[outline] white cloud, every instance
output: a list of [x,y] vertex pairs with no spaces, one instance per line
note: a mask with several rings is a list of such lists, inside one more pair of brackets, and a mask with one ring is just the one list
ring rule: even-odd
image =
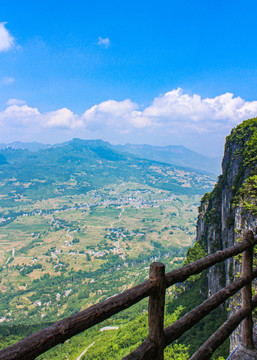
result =
[[30,107],[26,105],[21,105],[24,101],[17,99],[9,99],[7,103],[9,105],[4,111],[0,112],[0,125],[10,127],[21,127],[36,126],[40,128],[60,128],[73,129],[83,127],[83,123],[81,119],[78,115],[73,114],[73,112],[67,108],[63,108],[56,111],[45,113],[40,113],[38,109]]
[[201,119],[201,118],[205,118],[208,113],[208,109],[204,102],[202,102],[200,95],[195,95],[191,96],[187,94],[183,94],[181,88],[171,91],[154,99],[153,104],[144,110],[143,114],[148,117],[157,118],[165,118],[169,121],[180,119],[180,118],[185,119],[189,118],[192,121],[197,121]]
[[216,97],[212,99],[208,98],[203,100],[207,105],[212,113],[214,119],[219,120],[226,120],[231,123],[235,123],[241,120],[249,118],[257,115],[257,101],[247,102],[240,97],[233,97],[233,93],[226,93]]
[[1,22],[0,25],[0,52],[6,51],[10,49],[10,48],[14,46],[14,38],[13,38],[5,27],[6,22]]
[[0,113],[0,119],[3,118],[8,118],[27,117],[31,117],[36,115],[36,116],[40,114],[37,108],[32,108],[26,105],[18,106],[20,105],[12,105],[8,107],[4,110],[4,111]]
[[6,105],[22,105],[27,103],[23,100],[14,98],[10,98],[6,103]]
[[127,120],[128,120],[132,127],[137,128],[141,128],[152,127],[156,126],[152,120],[152,119],[141,114],[143,113],[139,111],[132,111],[131,113],[126,115]]
[[82,117],[83,122],[86,130],[98,137],[102,137],[107,135],[107,140],[115,139],[118,143],[125,141],[141,143],[144,142],[159,144],[182,144],[200,152],[216,155],[215,148],[219,146],[219,154],[222,150],[225,136],[228,135],[231,129],[242,121],[249,118],[257,116],[257,101],[246,101],[240,97],[236,97],[231,93],[227,93],[211,98],[203,98],[196,94],[191,95],[184,92],[179,88],[166,93],[157,97],[153,100],[152,104],[144,109],[140,109],[139,105],[128,99],[123,101],[118,102],[111,100],[95,105],[86,111]]
[[131,100],[127,99],[119,102],[114,100],[109,100],[101,103],[97,105],[95,105],[86,111],[83,116],[86,120],[91,120],[100,115],[115,117],[119,117],[124,116],[124,115],[129,113],[139,106],[135,103],[131,102]]
[[141,111],[139,105],[129,99],[121,101],[109,100],[93,106],[85,111],[82,116],[75,114],[69,109],[63,108],[47,113],[40,113],[38,109],[27,106],[24,100],[12,98],[7,101],[8,106],[4,111],[0,112],[0,120],[17,124],[26,119],[25,123],[37,121],[40,126],[50,128],[65,128],[69,129],[84,128],[94,131],[100,131],[108,128],[115,132],[126,133],[135,131],[138,129],[144,129],[144,131],[177,133],[182,132],[193,132],[200,133],[213,131],[215,127],[226,129],[234,126],[243,120],[252,117],[257,116],[257,101],[246,101],[239,97],[234,97],[232,93],[227,93],[211,98],[202,99],[198,94],[191,95],[184,93],[180,88],[166,93],[154,99],[152,104]]
[[103,38],[100,36],[99,35],[97,44],[102,47],[106,48],[106,49],[110,47],[111,43],[109,38],[107,38],[109,37]]
[[230,132],[231,128],[246,119],[257,116],[257,101],[246,101],[240,97],[236,97],[231,93],[227,93],[211,98],[203,98],[196,94],[192,95],[185,93],[180,89],[175,89],[155,98],[151,105],[143,109],[136,103],[128,99],[122,101],[108,100],[93,106],[85,111],[81,116],[74,113],[68,108],[62,108],[52,112],[42,113],[36,108],[29,107],[21,99],[9,99],[5,110],[0,113],[0,133],[5,141],[4,134],[26,134],[27,141],[30,134],[43,134],[52,138],[61,139],[61,134],[67,134],[90,138],[98,137],[120,143],[124,141],[137,142],[149,142],[162,144],[164,138],[166,143],[174,144],[182,144],[193,148],[199,151],[203,148],[210,148],[210,142],[214,150],[218,143],[222,144],[225,136]]
[[130,122],[129,118],[131,114],[134,110],[138,108],[137,104],[128,99],[119,102],[118,101],[110,100],[101,103],[97,105],[92,106],[90,109],[86,110],[82,117],[82,119],[86,127],[92,130],[98,130],[99,128],[103,128],[110,127],[114,130],[126,130],[126,129]]
[[47,113],[43,116],[44,122],[44,126],[50,127],[65,128],[72,129],[83,126],[83,124],[81,120],[78,116],[74,115],[72,111],[66,108],[63,108],[56,111]]
[[13,127],[26,127],[32,124],[38,123],[39,121],[40,114],[37,108],[33,108],[29,107],[26,105],[11,105],[6,108],[3,112],[0,112],[0,123],[2,123],[2,126]]
[[7,85],[10,84],[11,84],[16,80],[12,77],[5,77],[2,79],[2,83]]
[[228,93],[212,98],[207,98],[203,99],[197,94],[191,95],[183,93],[182,89],[178,88],[157,97],[150,106],[140,111],[138,104],[132,102],[129,99],[119,102],[111,100],[95,105],[86,111],[82,117],[85,126],[91,130],[97,130],[109,127],[118,132],[131,132],[137,129],[144,129],[145,131],[156,132],[154,131],[173,133],[179,132],[202,133],[213,131],[214,127],[218,126],[224,129],[231,128],[236,124],[243,120],[257,115],[257,101],[247,102],[239,97],[234,97],[232,93]]
[[151,124],[172,129],[172,127],[179,127],[184,131],[205,131],[212,130],[213,126],[217,126],[217,121],[225,127],[230,127],[243,120],[257,115],[257,101],[247,102],[239,97],[234,97],[232,93],[227,93],[211,98],[202,99],[199,95],[193,94],[195,95],[184,94],[182,89],[178,88],[156,98],[154,100],[152,105],[142,111],[142,116],[151,119]]

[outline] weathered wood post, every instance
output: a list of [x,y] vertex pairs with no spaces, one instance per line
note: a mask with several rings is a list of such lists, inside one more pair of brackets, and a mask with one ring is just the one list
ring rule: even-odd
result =
[[155,280],[157,284],[157,288],[155,292],[149,297],[148,312],[148,329],[149,331],[148,338],[157,345],[158,351],[155,360],[164,360],[163,353],[165,344],[164,327],[164,317],[165,295],[166,288],[165,275],[165,265],[159,262],[153,262],[150,266],[149,278]]
[[[243,241],[247,241],[251,245],[250,248],[244,251],[242,259],[242,275],[247,277],[252,278],[253,254],[254,240],[254,236],[252,231],[248,230],[244,230],[243,237]],[[253,334],[253,328],[252,311],[249,316],[242,322],[242,344],[245,348],[250,349],[254,349]],[[252,282],[249,283],[242,288],[242,306],[245,308],[252,308]]]

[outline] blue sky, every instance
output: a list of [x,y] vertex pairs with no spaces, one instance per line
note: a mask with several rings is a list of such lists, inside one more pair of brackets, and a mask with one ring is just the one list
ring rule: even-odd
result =
[[257,39],[256,15],[257,5],[255,1],[147,1],[40,1],[16,1],[0,2],[0,142],[21,141],[38,141],[52,143],[68,140],[74,137],[89,138],[100,138],[115,143],[147,143],[159,145],[180,144],[207,155],[213,156],[222,154],[225,137],[231,129],[243,120],[257,115]]

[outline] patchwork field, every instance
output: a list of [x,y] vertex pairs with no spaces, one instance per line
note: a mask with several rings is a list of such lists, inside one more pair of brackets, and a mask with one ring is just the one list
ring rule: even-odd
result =
[[188,247],[194,241],[195,223],[199,196],[174,195],[167,191],[137,184],[121,183],[89,192],[85,195],[62,196],[55,199],[36,201],[34,206],[23,204],[23,213],[6,225],[2,223],[0,239],[1,251],[1,277],[0,288],[2,296],[0,317],[4,320],[35,322],[42,318],[50,322],[57,316],[66,316],[95,302],[108,297],[142,280],[147,276],[149,263],[155,260],[163,260],[169,269],[181,263]]

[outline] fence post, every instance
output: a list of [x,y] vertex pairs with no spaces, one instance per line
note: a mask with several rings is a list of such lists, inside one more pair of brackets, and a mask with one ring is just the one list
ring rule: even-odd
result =
[[[247,277],[252,278],[253,255],[254,237],[253,232],[249,230],[244,230],[243,235],[243,241],[247,241],[251,246],[250,248],[244,251],[242,259],[242,275]],[[242,325],[242,344],[245,348],[250,349],[254,349],[253,334],[253,328],[252,311],[247,318],[243,320]],[[245,308],[252,308],[252,281],[250,283],[244,286],[242,290],[242,306]]]
[[164,360],[163,353],[165,344],[164,327],[164,316],[165,294],[166,290],[165,271],[165,264],[158,262],[153,262],[150,266],[149,278],[155,280],[157,284],[157,288],[155,292],[149,297],[148,312],[148,338],[157,345],[158,350],[157,353],[157,357],[155,357],[155,360]]

